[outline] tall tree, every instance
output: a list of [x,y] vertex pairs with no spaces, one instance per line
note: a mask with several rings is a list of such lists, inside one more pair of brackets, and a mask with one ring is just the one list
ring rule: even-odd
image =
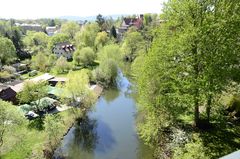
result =
[[96,23],[97,21],[99,28],[102,30],[100,31],[104,31],[106,29],[104,25],[105,23],[105,19],[101,14],[97,15],[96,20]]
[[86,48],[82,48],[81,50],[76,50],[73,55],[73,59],[76,64],[79,65],[80,65],[80,63],[85,67],[93,64],[96,57],[96,56],[92,48],[88,47],[84,47]]
[[71,104],[72,104],[77,107],[82,106],[84,110],[90,109],[92,105],[96,100],[96,96],[92,90],[90,90],[89,85],[89,79],[86,71],[84,70],[79,71],[81,72],[69,72],[68,76],[68,81],[63,85],[60,84],[59,87],[64,90],[63,91],[61,95],[61,98],[64,99],[69,99]]
[[139,32],[135,31],[130,31],[125,34],[125,36],[124,41],[122,46],[125,56],[129,61],[133,61],[136,57],[141,51],[145,51],[145,45],[143,37]]
[[[140,110],[143,114],[144,121],[140,124],[139,128],[140,136],[148,142],[153,143],[158,143],[165,140],[163,138],[164,131],[172,125],[177,123],[179,117],[184,114],[191,113],[194,117],[194,124],[197,126],[202,126],[201,119],[204,118],[209,122],[211,113],[211,109],[214,104],[219,98],[219,94],[234,80],[239,80],[235,76],[239,74],[239,57],[238,51],[240,48],[238,36],[240,32],[237,21],[239,21],[240,10],[240,5],[236,0],[232,1],[222,0],[224,1],[205,1],[185,0],[177,1],[173,0],[168,2],[164,8],[162,17],[165,22],[159,26],[152,46],[144,61],[137,79],[138,83]],[[201,106],[206,109],[206,114],[200,113],[199,106]]]
[[0,60],[3,65],[8,63],[12,61],[13,61],[16,56],[16,50],[11,40],[7,39],[9,38],[0,37]]
[[110,31],[110,35],[116,39],[117,37],[117,33],[115,27],[116,26],[112,26]]
[[0,100],[0,149],[2,145],[3,147],[5,135],[10,131],[16,131],[17,126],[19,126],[24,123],[24,119],[22,114],[20,113],[16,107],[11,104],[11,103]]
[[68,23],[64,23],[61,27],[61,32],[68,35],[71,39],[73,39],[76,33],[76,32],[80,31],[80,27],[79,24],[78,24],[75,22],[66,22]]
[[95,46],[98,51],[100,49],[107,44],[109,40],[108,34],[104,31],[102,32],[97,33],[97,35],[95,41]]
[[91,24],[86,24],[82,30],[76,34],[74,39],[76,44],[78,48],[86,47],[90,47],[94,48],[95,41],[98,31],[99,33],[99,28],[97,24],[95,23],[89,23]]

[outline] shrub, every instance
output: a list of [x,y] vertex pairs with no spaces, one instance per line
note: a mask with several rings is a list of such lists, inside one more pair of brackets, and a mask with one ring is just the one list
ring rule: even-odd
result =
[[73,58],[74,61],[76,65],[78,65],[82,64],[84,66],[88,66],[93,64],[96,57],[95,53],[94,53],[93,49],[92,49],[89,47],[84,47],[86,48],[82,48],[81,50],[78,50],[74,53]]
[[14,74],[16,71],[16,69],[14,67],[5,65],[2,67],[2,69],[10,74]]

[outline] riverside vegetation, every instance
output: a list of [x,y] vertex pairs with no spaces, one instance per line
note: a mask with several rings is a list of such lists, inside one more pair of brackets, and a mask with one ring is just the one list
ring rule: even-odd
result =
[[[89,99],[96,99],[86,87],[90,81],[100,84],[106,88],[114,84],[120,67],[123,71],[126,64],[131,65],[131,71],[130,76],[137,93],[138,111],[136,119],[138,133],[141,139],[154,148],[153,158],[202,158],[219,158],[240,148],[239,127],[239,76],[239,58],[240,44],[239,40],[240,30],[239,26],[240,18],[240,5],[238,0],[229,1],[225,0],[219,1],[173,0],[166,3],[161,15],[145,14],[142,28],[138,29],[133,26],[124,33],[122,41],[117,38],[115,28],[121,23],[121,19],[114,21],[98,15],[96,22],[87,23],[82,29],[74,22],[54,20],[61,26],[61,33],[49,37],[43,32],[23,32],[17,27],[11,27],[11,21],[0,23],[1,28],[0,47],[1,64],[3,65],[0,77],[9,77],[14,71],[9,65],[16,59],[21,59],[23,63],[27,63],[32,68],[42,72],[49,72],[59,76],[66,76],[71,80],[64,85],[58,85],[64,91],[61,101],[66,103],[77,102],[77,97],[94,97],[86,99],[84,109],[73,109],[54,115],[47,115],[44,119],[31,121],[27,121],[17,112],[16,108],[9,103],[1,101],[0,107],[1,111],[0,116],[1,121],[0,134],[0,150],[2,158],[34,158],[43,157],[50,158],[61,138],[67,130],[76,119],[85,115],[95,101]],[[55,43],[69,41],[77,47],[73,57],[73,61],[68,61],[64,57],[56,58],[51,52]],[[28,49],[32,57],[26,60],[21,51]],[[69,102],[65,98],[68,93],[72,95]],[[24,98],[19,95],[20,101]],[[108,35],[106,30],[111,30]],[[41,22],[47,24],[46,20]]]

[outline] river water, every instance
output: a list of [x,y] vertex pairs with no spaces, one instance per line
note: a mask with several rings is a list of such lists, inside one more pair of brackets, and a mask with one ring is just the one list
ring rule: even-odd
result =
[[95,106],[94,110],[88,113],[88,117],[77,122],[74,127],[70,129],[69,133],[65,136],[62,142],[60,147],[55,151],[55,156],[62,155],[66,156],[71,159],[152,159],[152,152],[150,148],[143,144],[137,135],[136,130],[135,120],[136,110],[136,104],[131,89],[131,85],[127,78],[120,74],[118,78],[118,88],[114,88],[105,90],[103,94],[99,99]]

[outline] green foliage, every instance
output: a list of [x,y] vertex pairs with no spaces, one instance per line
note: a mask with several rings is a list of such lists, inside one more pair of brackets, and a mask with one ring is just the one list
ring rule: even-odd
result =
[[49,55],[47,55],[43,53],[40,53],[36,54],[36,55],[32,57],[31,63],[31,67],[36,70],[38,70],[42,72],[46,72],[50,71],[50,70],[54,65],[56,61],[57,57],[53,54]]
[[61,32],[67,35],[72,39],[74,38],[76,32],[80,31],[80,27],[79,24],[78,24],[75,22],[72,21],[64,23],[61,27]]
[[68,77],[68,81],[63,85],[59,84],[61,85],[57,86],[64,90],[63,91],[61,95],[61,97],[64,101],[65,99],[67,100],[73,105],[78,107],[80,105],[86,109],[89,109],[96,100],[96,96],[89,87],[89,78],[86,71],[84,70],[82,70],[78,72],[69,72]]
[[2,67],[3,71],[5,71],[9,73],[9,74],[13,74],[16,73],[16,69],[14,67],[5,65],[5,66]]
[[96,57],[95,53],[94,53],[93,49],[92,49],[89,47],[84,47],[86,48],[82,48],[81,50],[76,50],[73,55],[73,59],[75,63],[75,64],[80,65],[81,63],[84,67],[89,66],[93,64]]
[[12,77],[12,76],[9,72],[5,71],[1,71],[0,74],[0,78],[7,79]]
[[[164,8],[162,18],[165,22],[158,27],[152,46],[145,58],[141,68],[136,70],[140,72],[136,75],[139,97],[139,112],[144,114],[142,116],[142,121],[138,128],[140,136],[148,143],[158,143],[164,139],[160,138],[164,135],[164,130],[170,126],[181,124],[178,119],[182,115],[187,114],[194,117],[194,123],[201,128],[202,125],[201,120],[204,116],[207,122],[204,124],[209,124],[211,114],[218,113],[214,108],[223,90],[236,78],[233,74],[238,74],[239,70],[238,68],[239,62],[234,59],[239,59],[238,49],[239,51],[238,36],[240,30],[235,22],[238,18],[240,6],[236,1],[190,1],[185,0],[181,1],[169,1]],[[188,158],[201,157],[204,153],[195,154],[193,157],[188,151],[189,156],[182,156]],[[188,145],[196,153],[199,146],[190,144]],[[125,46],[127,39],[124,40],[123,48],[132,48]],[[205,111],[200,112],[199,106]],[[128,40],[132,45],[136,43]],[[137,34],[131,31],[129,34]],[[136,67],[140,66],[139,62]]]
[[115,80],[117,76],[118,72],[118,65],[122,64],[121,63],[122,58],[121,57],[122,53],[120,48],[118,45],[112,44],[104,47],[103,48],[99,53],[98,58],[100,62],[100,64],[98,68],[95,68],[97,69],[93,71],[93,77],[95,80],[96,81],[106,87],[107,87],[111,84],[115,84],[116,81]]
[[34,53],[35,53],[46,50],[49,40],[49,39],[48,35],[42,32],[28,31],[27,30],[27,34],[23,39],[23,43],[25,48],[32,51]]
[[139,32],[135,31],[129,31],[125,34],[124,39],[124,41],[122,46],[124,54],[124,56],[125,56],[127,60],[132,61],[137,57],[135,56],[138,56],[145,48],[144,40],[142,36]]
[[97,81],[100,84],[106,87],[109,87],[109,85],[114,84],[115,84],[116,81],[115,80],[117,76],[118,72],[118,67],[116,63],[113,59],[107,59],[103,61],[102,61],[100,65],[93,71],[93,80],[94,78],[96,82]]
[[197,138],[192,141],[186,144],[185,144],[183,148],[177,148],[177,149],[175,148],[173,159],[204,159],[202,158],[206,159],[210,159],[212,157],[210,157],[205,154],[206,148],[203,144],[202,140],[200,139],[198,138],[200,137],[194,137]]
[[18,111],[16,107],[11,104],[11,103],[0,100],[0,149],[3,145],[4,143],[4,141],[7,136],[4,136],[8,133],[12,131],[16,131],[17,126],[18,126],[24,123],[24,119],[22,114]]
[[43,108],[40,108],[40,99],[47,96],[47,90],[48,92],[47,86],[45,82],[37,82],[37,83],[29,81],[27,81],[24,83],[23,90],[19,93],[17,94],[17,98],[18,98],[20,103],[29,103],[33,102],[33,104],[31,104],[32,108],[32,110],[40,111]]
[[91,47],[93,48],[95,43],[95,39],[97,35],[98,31],[99,33],[99,28],[97,24],[95,23],[89,23],[91,24],[86,24],[82,30],[81,31],[81,32],[76,33],[75,37],[74,38],[76,44],[78,48],[87,47]]
[[96,22],[101,30],[102,31],[106,30],[105,19],[100,13],[98,16],[97,14],[96,21]]
[[68,34],[60,33],[58,34],[54,34],[50,39],[48,44],[48,48],[52,53],[52,50],[55,44],[68,41],[70,40],[70,38]]
[[117,33],[115,27],[116,26],[112,26],[110,32],[110,36],[115,38],[116,40],[117,36]]
[[97,33],[97,35],[95,41],[95,45],[97,49],[98,50],[99,50],[103,47],[109,42],[109,38],[107,33],[105,31]]
[[99,58],[100,62],[110,59],[114,60],[116,63],[120,63],[120,62],[122,58],[122,52],[119,46],[115,44],[109,44],[111,45],[107,45],[104,47],[102,49],[99,53],[98,56],[98,60]]
[[48,140],[47,141],[47,148],[49,148],[49,151],[53,153],[55,149],[60,142],[59,142],[62,136],[61,132],[64,127],[64,124],[62,119],[60,115],[48,115],[45,117],[44,124],[45,132],[46,132]]
[[21,48],[23,47],[22,40],[22,36],[23,34],[20,27],[14,26],[14,21],[10,20],[8,21],[0,21],[0,36],[6,37],[6,38],[10,39],[13,43],[16,49],[17,50],[23,49]]
[[62,74],[68,72],[72,67],[70,63],[68,63],[67,59],[64,57],[62,56],[58,58],[53,69],[53,73],[54,72],[57,74]]
[[144,21],[143,22],[144,26],[147,26],[151,24],[152,20],[151,14],[147,13],[148,14],[144,14]]
[[5,64],[7,64],[14,60],[15,57],[16,59],[16,50],[12,42],[12,41],[7,38],[1,37],[0,35],[0,63]]

